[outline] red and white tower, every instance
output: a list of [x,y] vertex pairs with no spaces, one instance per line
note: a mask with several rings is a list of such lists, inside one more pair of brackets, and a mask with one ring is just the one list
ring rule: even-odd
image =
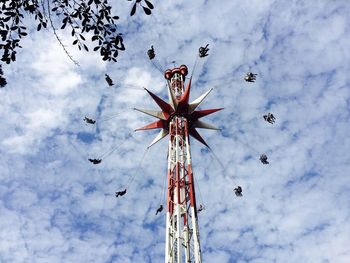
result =
[[146,130],[160,128],[160,132],[150,145],[151,146],[169,134],[168,159],[168,179],[167,194],[166,229],[165,263],[171,263],[192,262],[197,263],[201,263],[201,251],[194,180],[192,166],[190,146],[190,136],[196,139],[208,147],[209,147],[195,128],[200,128],[218,130],[217,128],[198,119],[222,109],[195,110],[198,106],[212,90],[210,90],[189,104],[189,99],[191,87],[191,78],[189,79],[185,89],[185,81],[188,71],[187,66],[183,65],[178,68],[171,69],[165,71],[164,76],[167,81],[167,85],[169,98],[169,104],[153,93],[146,89],[149,94],[158,105],[162,111],[147,110],[143,109],[135,109],[142,112],[160,119],[137,130]]

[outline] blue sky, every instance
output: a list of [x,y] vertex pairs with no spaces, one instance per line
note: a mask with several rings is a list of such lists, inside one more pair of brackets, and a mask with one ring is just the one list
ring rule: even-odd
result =
[[[197,186],[197,200],[207,207],[199,216],[203,262],[249,262],[253,263],[288,262],[350,262],[350,219],[350,157],[349,152],[350,62],[350,4],[345,0],[320,1],[154,1],[155,8],[150,17],[140,11],[133,17],[127,16],[132,5],[126,1],[112,1],[114,15],[121,16],[119,28],[124,35],[126,51],[121,53],[117,63],[107,64],[97,54],[80,52],[71,47],[67,47],[80,67],[75,66],[68,58],[50,31],[34,32],[24,39],[16,63],[3,67],[9,85],[0,90],[2,124],[0,132],[0,262],[164,262],[165,214],[154,216],[159,203],[164,203],[164,179],[166,175],[167,139],[163,140],[150,149],[141,163],[146,148],[156,134],[151,132],[132,132],[153,119],[130,109],[134,107],[158,109],[144,90],[133,87],[145,87],[166,99],[165,79],[148,59],[146,51],[153,44],[157,59],[164,69],[171,68],[175,59],[177,65],[186,64],[192,72],[198,48],[209,43],[209,56],[199,60],[193,78],[192,99],[214,88],[200,108],[225,107],[222,111],[205,118],[223,130],[218,132],[205,130],[201,133],[222,163],[196,141],[192,143],[192,156]],[[115,149],[100,165],[91,165],[86,159],[100,156]],[[246,83],[242,77],[250,70],[258,74],[256,83]],[[277,119],[273,126],[263,121],[262,115],[272,111]],[[84,116],[97,117],[98,126],[89,126],[83,122]],[[118,86],[110,89],[103,79],[107,72]],[[266,167],[258,161],[261,153],[267,153],[270,163]],[[243,198],[236,198],[232,189],[238,185],[243,187]],[[66,45],[72,42],[68,31],[59,33]],[[115,199],[114,192],[125,188],[129,191],[121,198]]]

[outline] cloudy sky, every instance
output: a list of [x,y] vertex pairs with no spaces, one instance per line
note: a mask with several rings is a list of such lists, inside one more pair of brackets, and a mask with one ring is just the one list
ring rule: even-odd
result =
[[[203,262],[250,262],[255,263],[288,262],[350,262],[350,141],[349,136],[350,84],[350,2],[346,0],[292,1],[253,0],[197,1],[153,1],[155,8],[151,16],[146,16],[140,8],[134,17],[128,16],[133,3],[125,1],[112,1],[113,13],[120,16],[119,30],[123,33],[126,49],[119,57],[117,63],[104,63],[97,54],[80,52],[69,46],[69,31],[60,33],[69,51],[81,67],[74,66],[50,31],[32,32],[24,41],[16,63],[3,67],[8,83],[0,92],[0,110],[2,118],[0,129],[0,262],[164,262],[165,214],[155,216],[156,207],[164,203],[164,181],[166,174],[166,138],[146,152],[147,145],[154,139],[155,132],[132,132],[153,119],[134,111],[132,107],[158,108],[140,87],[145,87],[166,99],[165,81],[162,74],[148,59],[146,51],[153,44],[157,61],[165,69],[186,63],[191,73],[200,46],[209,44],[209,57],[199,59],[193,77],[192,100],[214,87],[201,108],[226,107],[222,111],[207,117],[207,121],[221,128],[219,132],[203,130],[202,134],[219,160],[195,140],[191,145],[198,200],[206,208],[199,216],[200,233]],[[258,74],[256,83],[247,83],[242,79],[247,70]],[[264,122],[262,115],[271,111],[277,119],[274,125]],[[237,198],[232,190],[237,184],[243,187],[243,198]],[[108,87],[104,79],[105,72],[111,76],[117,86]],[[97,125],[93,126],[82,122],[85,116],[97,118]],[[265,166],[258,160],[261,153],[267,153],[270,164]],[[114,192],[126,188],[128,193],[121,198],[114,198]],[[102,164],[92,165],[87,158],[103,158]]]

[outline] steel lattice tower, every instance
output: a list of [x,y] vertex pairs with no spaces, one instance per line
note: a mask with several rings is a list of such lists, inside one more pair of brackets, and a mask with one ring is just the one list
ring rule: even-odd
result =
[[192,262],[197,263],[201,263],[201,253],[198,223],[196,197],[193,173],[191,161],[190,140],[190,136],[196,139],[209,148],[207,144],[197,131],[196,128],[212,129],[217,130],[217,128],[198,119],[222,109],[196,110],[197,106],[202,102],[212,89],[189,104],[189,100],[191,85],[191,78],[189,79],[185,89],[185,82],[188,71],[187,66],[183,65],[178,68],[170,69],[165,71],[164,76],[167,81],[167,86],[169,99],[169,103],[164,101],[153,93],[146,89],[149,94],[162,110],[160,111],[137,109],[137,110],[160,119],[159,120],[136,130],[144,130],[160,128],[160,132],[150,145],[151,146],[169,134],[168,159],[168,180],[167,193],[166,230],[165,263],[171,263]]

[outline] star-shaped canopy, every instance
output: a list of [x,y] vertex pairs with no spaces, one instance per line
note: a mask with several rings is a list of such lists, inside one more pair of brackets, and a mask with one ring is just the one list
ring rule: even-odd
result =
[[189,131],[189,135],[202,143],[209,148],[208,144],[205,141],[198,132],[196,128],[219,130],[219,129],[212,125],[199,120],[201,118],[223,109],[221,108],[202,110],[195,110],[212,90],[211,89],[189,104],[189,100],[191,87],[191,78],[190,78],[185,90],[180,99],[177,99],[174,94],[169,85],[168,86],[169,103],[166,102],[149,90],[145,89],[148,93],[158,105],[160,107],[161,111],[150,110],[134,108],[134,109],[157,118],[158,120],[135,130],[135,131],[155,129],[162,129],[157,136],[148,147],[150,147],[166,136],[169,132],[169,124],[173,116],[182,116],[188,119]]

